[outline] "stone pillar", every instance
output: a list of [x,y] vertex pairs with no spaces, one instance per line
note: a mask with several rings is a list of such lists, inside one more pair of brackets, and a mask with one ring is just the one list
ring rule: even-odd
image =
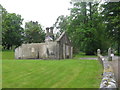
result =
[[58,47],[56,47],[57,59],[60,59],[60,46],[58,42],[56,45]]
[[66,58],[70,58],[69,47],[70,46],[66,45],[66,51],[65,49],[66,53]]
[[111,50],[111,48],[109,48],[108,51],[108,60],[111,61],[112,61]]
[[69,46],[69,60],[71,57],[71,46]]
[[71,47],[71,58],[73,58],[73,47]]
[[100,55],[101,53],[100,49],[97,49],[97,55]]
[[63,44],[63,59],[67,58],[66,57],[66,46],[67,45]]
[[15,49],[15,59],[18,59],[19,53],[19,47]]

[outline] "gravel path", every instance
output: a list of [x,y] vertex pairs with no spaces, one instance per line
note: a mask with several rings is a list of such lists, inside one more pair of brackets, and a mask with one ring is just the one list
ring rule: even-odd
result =
[[112,61],[109,61],[109,62],[113,69],[117,83],[118,83],[118,87],[120,88],[120,57],[115,56],[115,58],[114,56]]
[[84,57],[86,58],[81,58],[79,59],[86,60],[97,60],[99,58],[91,58],[87,57],[89,58]]

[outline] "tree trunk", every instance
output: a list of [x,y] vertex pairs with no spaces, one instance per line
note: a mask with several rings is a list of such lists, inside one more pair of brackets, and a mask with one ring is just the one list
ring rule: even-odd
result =
[[82,12],[84,16],[84,18],[83,23],[86,24],[87,22],[87,13],[86,6],[86,2],[82,2],[82,6],[83,12]]
[[9,44],[8,46],[7,44],[7,50],[11,49],[10,48]]
[[92,7],[91,2],[89,2],[90,14],[90,19],[92,22]]

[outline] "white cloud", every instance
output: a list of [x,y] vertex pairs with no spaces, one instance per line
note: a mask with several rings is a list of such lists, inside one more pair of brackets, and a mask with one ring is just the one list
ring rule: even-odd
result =
[[58,16],[63,15],[68,15],[69,13],[68,9],[70,5],[70,3],[69,5],[70,0],[2,0],[0,3],[1,3],[3,7],[7,9],[7,11],[11,13],[15,13],[19,14],[23,17],[25,22],[27,21],[34,20],[32,21],[37,21],[41,24],[46,27],[48,26],[52,26],[56,20]]

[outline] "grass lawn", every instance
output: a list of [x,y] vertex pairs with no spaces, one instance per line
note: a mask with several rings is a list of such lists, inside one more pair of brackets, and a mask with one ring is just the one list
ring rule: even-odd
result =
[[74,55],[74,59],[85,58],[97,58],[97,55],[85,55],[85,53],[81,52],[78,54]]
[[[3,78],[3,88],[99,88],[99,87],[101,80],[102,67],[100,63],[96,60],[81,60],[77,59],[63,60],[12,60],[14,52],[3,52],[3,74],[2,72]],[[7,57],[9,58],[7,60]],[[9,55],[7,56],[5,55]]]
[[2,54],[2,61],[4,59],[13,60],[14,58],[14,52],[12,51],[3,51]]

